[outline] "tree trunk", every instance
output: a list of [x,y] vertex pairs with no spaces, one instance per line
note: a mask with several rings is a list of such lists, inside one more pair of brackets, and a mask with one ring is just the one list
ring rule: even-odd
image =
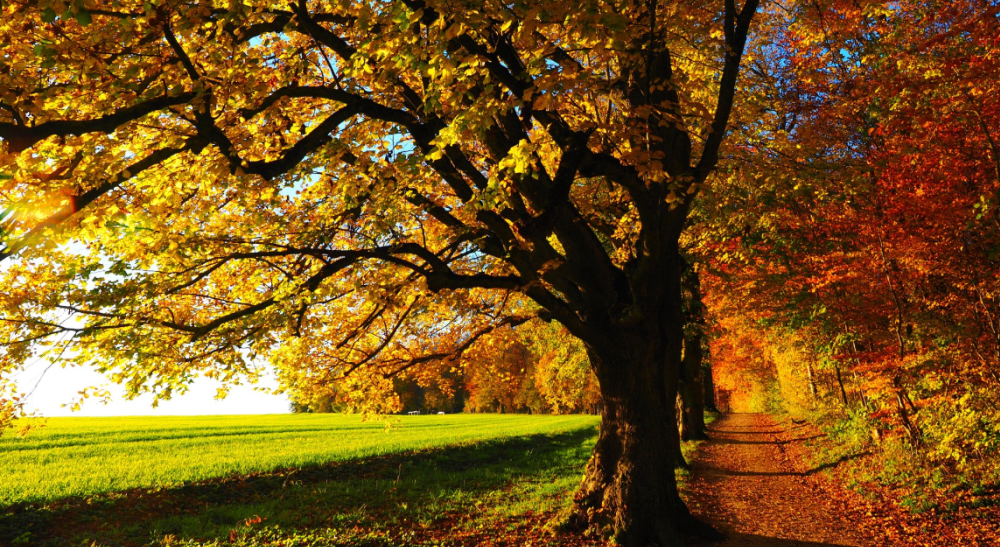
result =
[[850,407],[849,401],[842,377],[841,372],[839,365],[835,364],[836,380],[838,384],[843,403],[845,408]]
[[704,401],[704,408],[709,411],[715,412],[719,412],[717,407],[714,383],[713,373],[710,359],[704,361],[703,373],[704,391],[703,389]]
[[675,469],[690,469],[689,465],[683,455],[682,442],[684,440],[685,429],[684,402],[680,392],[680,386],[678,386],[678,390],[674,398],[674,416],[676,423],[676,427],[670,429],[669,433],[671,436],[670,440],[673,453],[673,460]]
[[679,386],[679,397],[682,403],[682,411],[678,421],[681,440],[708,440],[707,430],[704,420],[704,382],[701,377],[703,352],[701,346],[701,333],[694,333],[684,339],[684,354],[682,362],[682,374]]
[[[893,383],[896,393],[897,411],[904,428],[913,444],[918,447],[923,445],[922,432],[917,424],[912,420],[910,412],[908,412],[906,402],[908,396],[899,376],[897,376],[893,379]],[[913,407],[912,402],[910,402],[911,410]]]
[[806,362],[809,386],[811,394],[814,399],[818,397],[815,377],[811,363]]
[[[630,546],[681,546],[680,533],[694,533],[709,537],[719,537],[718,532],[692,516],[679,496],[674,473],[676,458],[675,441],[676,437],[674,401],[680,359],[671,362],[662,343],[650,347],[629,345],[627,350],[588,347],[591,362],[600,381],[603,405],[600,433],[592,456],[587,465],[583,482],[575,497],[575,506],[568,525],[577,528],[595,527],[601,533],[611,532],[618,544]],[[672,382],[674,393],[667,393]]]

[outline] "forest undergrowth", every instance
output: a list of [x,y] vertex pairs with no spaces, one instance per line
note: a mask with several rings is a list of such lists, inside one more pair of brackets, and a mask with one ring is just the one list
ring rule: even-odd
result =
[[685,497],[692,511],[728,536],[722,543],[697,542],[692,545],[720,547],[827,547],[838,546],[865,547],[994,547],[1000,534],[1000,508],[994,505],[977,507],[961,506],[948,511],[931,509],[916,513],[901,498],[900,483],[884,484],[862,474],[880,465],[879,456],[869,449],[844,454],[836,436],[826,434],[818,426],[785,413],[728,413],[708,429],[712,439],[700,447],[692,463],[690,478],[685,484]]
[[[879,497],[892,499],[902,508],[913,514],[928,513],[939,515],[977,513],[978,509],[1000,506],[1000,455],[993,448],[997,433],[989,429],[989,421],[982,419],[975,424],[955,423],[962,412],[948,412],[933,408],[923,408],[921,414],[924,436],[918,445],[904,436],[873,433],[877,428],[863,408],[850,411],[821,411],[799,412],[792,415],[816,423],[825,435],[821,439],[814,441],[809,463],[816,467],[834,467],[837,477],[858,494],[874,499]],[[963,438],[963,446],[952,446],[956,438]],[[979,445],[968,440],[983,437]]]
[[961,469],[940,460],[928,446],[915,447],[902,437],[883,438],[879,443],[866,435],[869,431],[863,415],[814,412],[807,414],[815,423],[801,422],[816,430],[801,446],[790,448],[808,469],[821,471],[814,476],[823,483],[824,495],[836,500],[838,507],[866,538],[870,545],[881,547],[935,547],[947,545],[992,546],[1000,535],[1000,498],[996,486],[997,459],[995,454],[980,458]]

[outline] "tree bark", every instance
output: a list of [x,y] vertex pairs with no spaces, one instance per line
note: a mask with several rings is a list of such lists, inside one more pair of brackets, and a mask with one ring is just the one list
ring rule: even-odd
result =
[[691,515],[678,493],[674,472],[676,462],[674,394],[667,393],[673,372],[675,390],[679,359],[671,360],[660,343],[648,348],[588,348],[592,364],[599,378],[604,406],[600,434],[592,456],[586,468],[584,480],[575,498],[575,505],[569,524],[578,528],[594,527],[603,533],[611,533],[620,545],[682,546],[679,533],[691,533],[717,538],[719,533]]
[[704,396],[705,401],[704,406],[706,410],[714,412],[719,412],[716,401],[715,392],[713,373],[711,364],[711,360],[705,360],[703,368]]
[[684,402],[680,392],[681,388],[678,384],[678,389],[674,399],[674,410],[675,427],[670,429],[671,441],[671,448],[673,452],[674,469],[689,469],[690,467],[683,455],[682,444],[682,440],[688,440],[683,437],[685,427]]
[[688,441],[693,440],[708,440],[707,430],[704,419],[704,382],[701,376],[703,355],[700,333],[695,333],[685,338],[684,345],[684,354],[682,362],[682,374],[679,387],[679,395],[682,405],[681,414],[678,419],[680,439]]
[[[898,375],[892,379],[895,391],[898,415],[912,443],[918,447],[923,445],[922,432],[920,428],[913,420],[910,413],[907,409],[906,401],[909,399],[901,379]],[[911,411],[914,405],[910,401]]]
[[810,393],[815,400],[818,396],[815,377],[811,363],[807,361],[806,363],[808,379],[810,391]]
[[849,408],[850,406],[849,400],[847,394],[842,377],[841,371],[839,365],[835,364],[836,380],[838,384],[843,403],[845,408]]
[[680,256],[675,247],[663,256],[657,282],[638,295],[642,302],[658,302],[641,320],[594,321],[596,328],[584,343],[600,387],[603,408],[600,433],[567,525],[574,528],[589,528],[612,535],[618,544],[628,546],[681,546],[680,534],[689,533],[719,539],[721,534],[691,515],[678,493],[674,472],[676,466],[683,465],[675,406],[681,373],[684,338],[684,319],[680,286]]

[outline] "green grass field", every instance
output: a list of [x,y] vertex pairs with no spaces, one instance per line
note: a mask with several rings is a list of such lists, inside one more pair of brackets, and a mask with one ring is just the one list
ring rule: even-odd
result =
[[385,422],[362,422],[361,417],[329,414],[288,415],[88,418],[53,418],[23,439],[5,435],[0,443],[0,506],[21,502],[47,502],[69,497],[88,496],[137,488],[167,488],[194,481],[288,468],[295,468],[497,438],[559,433],[597,426],[598,418],[591,416],[477,415],[471,414],[407,416],[392,421],[392,428],[387,431]]
[[[597,436],[597,416],[486,415],[403,416],[387,432],[385,424],[342,415],[296,415],[53,419],[24,439],[2,438],[0,448],[0,547],[180,547],[268,547],[372,547],[494,545],[561,545],[546,530],[547,521],[570,502]],[[575,539],[571,546],[603,545],[601,538]]]

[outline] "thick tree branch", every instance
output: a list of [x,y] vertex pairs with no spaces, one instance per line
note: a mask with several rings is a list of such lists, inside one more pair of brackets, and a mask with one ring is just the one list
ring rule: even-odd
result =
[[695,170],[696,182],[703,182],[718,163],[718,153],[724,138],[730,115],[733,107],[739,70],[751,23],[759,4],[759,0],[747,0],[742,9],[738,13],[734,0],[726,0],[724,25],[725,39],[727,47],[716,109],[710,131],[704,145],[701,157]]
[[195,98],[195,92],[186,92],[173,96],[162,96],[119,110],[112,114],[89,120],[59,120],[44,122],[34,126],[26,126],[0,121],[0,138],[9,143],[10,148],[15,152],[20,152],[51,136],[59,136],[80,135],[88,133],[109,133],[126,123],[137,120],[151,113],[188,102]]
[[164,24],[162,29],[166,40],[180,60],[181,64],[185,69],[192,81],[196,82],[200,80],[200,76],[192,61],[186,52],[179,43],[168,24]]

